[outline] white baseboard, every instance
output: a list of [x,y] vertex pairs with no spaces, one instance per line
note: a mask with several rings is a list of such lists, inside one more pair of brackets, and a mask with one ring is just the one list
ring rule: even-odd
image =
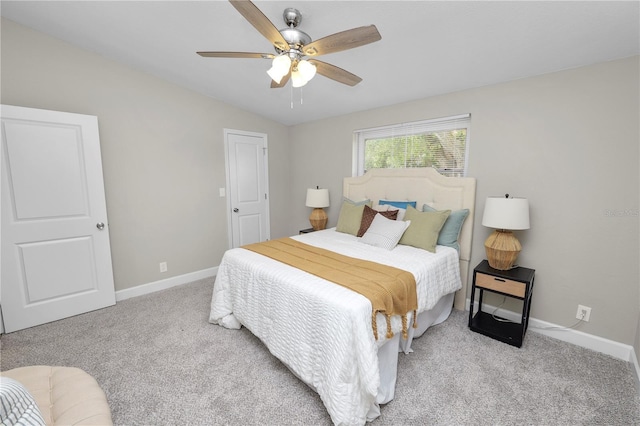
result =
[[214,276],[217,275],[218,267],[214,267],[185,274],[149,283],[118,291],[115,291],[116,301],[124,300],[129,298],[143,295],[166,289],[179,285],[186,284],[198,280]]
[[[627,362],[631,362],[634,350],[633,346],[624,344],[573,329],[564,328],[558,325],[530,317],[529,322],[528,331],[532,331],[538,333],[602,353],[609,355]],[[502,309],[498,309],[495,313],[498,316],[516,322],[520,322],[522,314]],[[497,307],[483,303],[483,310],[489,312],[493,312]],[[467,312],[469,310],[470,300],[467,298],[466,305]],[[637,366],[635,371],[638,372]],[[475,308],[477,309],[477,303]]]

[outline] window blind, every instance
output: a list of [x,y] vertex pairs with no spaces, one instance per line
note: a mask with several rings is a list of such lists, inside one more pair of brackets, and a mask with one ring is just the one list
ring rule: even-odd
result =
[[453,176],[465,176],[470,126],[470,114],[455,116],[358,130],[354,132],[354,174],[361,175],[369,168],[394,168],[435,167],[441,174]]

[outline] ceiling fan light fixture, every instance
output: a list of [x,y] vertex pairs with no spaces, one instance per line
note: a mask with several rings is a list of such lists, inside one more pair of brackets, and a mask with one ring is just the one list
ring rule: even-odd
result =
[[316,66],[306,60],[300,60],[297,67],[299,72],[301,73],[303,78],[308,82],[309,81],[315,76],[316,72]]
[[304,86],[309,81],[304,78],[304,77],[300,71],[296,69],[292,71],[291,76],[292,85],[294,88],[298,88]]
[[276,68],[275,70],[274,66],[267,71],[267,73],[272,80],[278,84],[280,84],[281,81],[284,76],[284,74],[280,74]]
[[275,82],[279,84],[282,79],[289,71],[291,64],[291,59],[287,54],[283,54],[275,57],[272,62],[272,67],[266,72]]
[[316,66],[313,64],[305,60],[300,60],[295,65],[292,71],[291,76],[292,84],[294,88],[301,87],[305,85],[315,76],[316,72]]

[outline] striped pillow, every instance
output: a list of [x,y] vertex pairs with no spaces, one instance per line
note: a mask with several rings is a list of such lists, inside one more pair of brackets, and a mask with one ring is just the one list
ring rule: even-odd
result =
[[375,215],[371,224],[367,231],[365,232],[360,241],[367,244],[389,250],[395,248],[405,231],[410,226],[410,221],[400,221],[387,219],[380,214]]
[[8,377],[0,377],[0,420],[2,425],[44,425],[46,424],[32,396],[24,386],[19,382]]

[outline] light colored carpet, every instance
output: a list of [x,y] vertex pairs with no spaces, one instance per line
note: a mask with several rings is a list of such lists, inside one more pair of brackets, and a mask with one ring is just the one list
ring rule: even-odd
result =
[[[116,306],[1,336],[0,369],[5,370],[21,366],[41,364],[79,367],[93,375],[105,391],[111,406],[114,422],[119,425],[325,425],[332,423],[318,395],[300,381],[285,367],[246,329],[230,330],[207,323],[213,279],[207,279],[155,293],[119,302]],[[640,425],[640,403],[630,364],[614,358],[529,332],[522,348],[515,348],[470,331],[467,326],[467,314],[455,310],[451,317],[414,342],[415,353],[399,356],[399,373],[395,399],[382,408],[382,415],[371,425]]]

